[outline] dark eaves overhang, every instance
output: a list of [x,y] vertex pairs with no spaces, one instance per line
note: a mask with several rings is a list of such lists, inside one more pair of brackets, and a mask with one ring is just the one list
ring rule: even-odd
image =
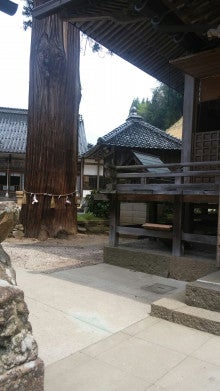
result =
[[33,18],[41,19],[53,14],[59,11],[64,7],[70,5],[84,5],[82,4],[87,2],[88,1],[80,0],[82,1],[76,0],[50,0],[46,2],[40,5],[39,5],[33,9],[32,14]]
[[185,73],[190,75],[195,78],[201,79],[216,76],[220,76],[220,47],[214,49],[205,51],[195,54],[187,56],[182,57],[176,60],[172,61],[173,65]]
[[116,1],[110,0],[101,1],[97,0],[51,0],[33,9],[33,16],[40,19],[58,12],[60,17],[73,24],[84,33],[119,56],[160,81],[183,93],[184,73],[181,69],[177,69],[171,61],[184,56],[219,46],[220,40],[215,38],[208,40],[207,31],[210,27],[215,29],[220,25],[219,0],[213,0],[209,2],[202,2],[198,0],[193,0],[187,3],[183,0],[176,0],[176,2],[169,0],[120,0]]
[[0,3],[0,11],[9,15],[12,16],[16,13],[18,6],[19,5],[9,0],[1,0]]

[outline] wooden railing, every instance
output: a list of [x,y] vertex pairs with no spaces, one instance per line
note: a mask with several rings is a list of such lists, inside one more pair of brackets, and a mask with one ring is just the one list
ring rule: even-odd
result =
[[187,194],[196,192],[197,194],[201,193],[212,194],[218,194],[220,178],[220,161],[210,161],[208,162],[171,163],[161,165],[152,165],[144,166],[140,165],[130,166],[117,166],[111,169],[112,179],[112,190],[115,190],[119,193],[134,193],[134,194],[146,192],[156,193],[177,194],[186,192]]
[[[189,232],[184,232],[183,227],[183,202],[204,202],[204,195],[206,196],[205,203],[219,203],[220,167],[220,161],[209,161],[205,162],[197,162],[181,163],[145,166],[120,166],[112,167],[110,171],[113,186],[106,191],[112,199],[112,209],[110,227],[110,244],[114,246],[118,246],[119,235],[127,235],[164,238],[172,240],[172,255],[177,256],[182,255],[183,242],[205,243],[213,245],[217,245],[217,266],[220,267],[220,211],[218,219],[219,225],[217,236],[213,235],[200,234]],[[142,227],[120,226],[120,201],[145,202],[157,201],[156,196],[162,194],[162,200],[171,194],[173,205],[173,217],[172,230],[166,231],[160,229],[156,231],[148,227]],[[197,201],[189,201],[189,197],[194,200]],[[159,169],[163,169],[163,172],[159,172]],[[206,177],[207,183],[203,182]],[[131,182],[135,179],[135,183]]]

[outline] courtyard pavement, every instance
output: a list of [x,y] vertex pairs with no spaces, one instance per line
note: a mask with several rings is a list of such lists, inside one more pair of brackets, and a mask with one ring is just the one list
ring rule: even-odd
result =
[[184,282],[164,278],[133,271],[105,264],[66,270],[49,274],[40,274],[17,269],[17,281],[20,288],[24,290],[34,334],[39,346],[39,356],[45,361],[45,391],[177,391],[220,391],[220,337],[155,318],[149,315],[151,302],[173,294],[184,288]]

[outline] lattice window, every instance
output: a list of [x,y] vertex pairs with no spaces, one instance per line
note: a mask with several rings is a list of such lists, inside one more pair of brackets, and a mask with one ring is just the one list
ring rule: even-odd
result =
[[[215,131],[196,133],[194,136],[193,150],[192,161],[204,162],[207,161],[216,161],[220,160],[220,129]],[[213,182],[215,178],[205,177],[203,178],[199,177],[194,180],[196,182]],[[210,165],[209,167],[197,167],[198,170],[214,169],[215,167]]]

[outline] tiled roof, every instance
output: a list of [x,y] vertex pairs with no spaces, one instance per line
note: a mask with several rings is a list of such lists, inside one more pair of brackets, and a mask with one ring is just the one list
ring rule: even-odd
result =
[[[7,153],[25,153],[26,149],[27,125],[27,115],[28,111],[26,109],[8,108],[0,107],[0,152]],[[87,151],[87,143],[86,138],[82,116],[79,116],[78,142],[79,154],[80,155]]]
[[0,152],[11,153],[25,153],[26,144],[27,126],[27,110],[23,109],[17,109],[0,107]]
[[123,124],[101,138],[99,138],[97,144],[102,145],[100,144],[124,147],[144,149],[152,149],[181,150],[181,141],[178,139],[155,127],[146,122],[139,116],[133,112]]

